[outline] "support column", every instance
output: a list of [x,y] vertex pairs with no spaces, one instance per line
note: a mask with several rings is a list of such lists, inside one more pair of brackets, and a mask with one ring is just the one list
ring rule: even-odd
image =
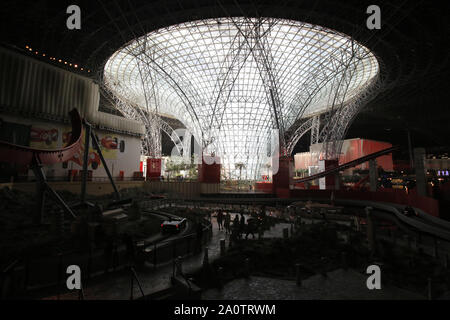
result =
[[151,158],[147,158],[147,167],[146,176],[147,180],[159,180],[161,176],[161,159]]
[[367,225],[367,236],[369,247],[370,250],[372,255],[374,255],[376,250],[376,240],[375,227],[372,215],[372,212],[373,208],[371,207],[366,207],[365,209],[366,213]]
[[[290,191],[292,184],[293,172],[294,170],[293,165],[293,161],[292,157],[281,157],[277,158],[272,158],[272,167],[274,171],[273,178],[272,177],[273,182],[272,184],[273,188],[273,192],[280,198],[288,198],[290,195]],[[276,160],[279,163],[275,163]],[[275,169],[278,168],[278,170]]]
[[200,188],[200,192],[204,194],[207,193],[218,193],[220,188],[220,177],[221,167],[220,158],[215,156],[208,156],[204,155],[202,159],[202,163],[198,165],[198,182],[201,182]]
[[45,175],[41,165],[34,165],[33,168],[34,174],[35,176],[37,181],[36,185],[36,189],[37,201],[38,201],[34,217],[33,219],[35,224],[41,224],[43,219],[45,202],[45,197],[46,197],[44,181],[42,180],[45,180]]
[[369,161],[369,171],[370,187],[370,191],[374,192],[377,191],[377,185],[378,177],[377,164],[376,159],[372,159],[370,160]]
[[340,184],[341,186],[340,180],[340,176],[339,172],[337,172],[334,177],[335,183],[335,190],[340,190]]
[[[339,176],[339,172],[335,174],[330,174],[324,177],[319,179],[319,188],[322,190],[335,190],[336,186],[336,176]],[[319,160],[319,171],[322,172],[327,170],[333,168],[337,167],[339,164],[337,159],[333,159],[335,160]]]
[[315,116],[313,119],[311,129],[311,136],[310,145],[317,144],[319,139],[320,127],[320,116]]
[[84,126],[85,132],[84,130],[85,138],[84,150],[83,159],[83,170],[82,174],[81,195],[81,203],[85,204],[86,198],[86,187],[88,175],[87,168],[88,170],[89,151],[90,141],[91,131],[91,127],[90,125],[86,125]]
[[416,183],[417,193],[419,196],[423,196],[426,197],[427,195],[427,189],[426,172],[424,164],[425,154],[425,149],[423,148],[415,148],[414,151],[414,163],[416,178]]

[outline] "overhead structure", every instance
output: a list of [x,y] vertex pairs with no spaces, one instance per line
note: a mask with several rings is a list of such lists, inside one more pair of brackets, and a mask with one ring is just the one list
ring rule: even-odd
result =
[[[334,158],[340,151],[339,140],[343,138],[350,123],[361,107],[376,94],[380,84],[379,62],[372,52],[345,34],[316,25],[291,20],[271,18],[227,17],[193,21],[171,26],[154,31],[133,40],[114,53],[105,64],[103,75],[104,86],[115,97],[117,107],[128,117],[141,120],[146,126],[148,132],[146,138],[147,152],[156,152],[159,129],[162,125],[159,114],[169,114],[180,120],[199,143],[205,154],[213,154],[220,158],[227,178],[258,179],[273,156],[290,154],[299,138],[312,128],[315,142],[323,142],[325,158]],[[177,146],[186,145],[178,135],[170,135]]]

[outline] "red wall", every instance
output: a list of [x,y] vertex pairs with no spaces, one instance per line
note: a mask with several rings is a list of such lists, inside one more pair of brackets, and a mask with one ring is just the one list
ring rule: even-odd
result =
[[[198,166],[198,180],[199,182],[208,183],[220,183],[220,172],[221,170],[220,159],[219,157],[215,157],[213,158],[208,156],[204,156],[202,160],[202,164]],[[214,160],[214,164],[208,164],[205,162],[205,158],[210,163]]]
[[[352,139],[344,142],[339,159],[339,164],[343,164],[345,163],[381,150],[392,147],[392,144],[385,142],[381,142],[372,140],[358,139]],[[393,171],[393,165],[392,154],[388,154],[377,158],[377,167],[381,166],[384,170],[389,171]],[[368,164],[367,162],[354,168],[368,169]]]
[[147,160],[147,166],[146,177],[151,180],[155,180],[160,178],[161,174],[161,159],[157,159],[149,158]]
[[[284,188],[289,189],[290,180],[293,173],[291,169],[291,167],[293,163],[293,159],[290,157],[282,157],[278,158],[278,172],[272,176],[273,184],[273,192],[276,193],[276,189],[280,188]],[[274,164],[271,168],[275,168]],[[275,158],[274,161],[276,160]]]
[[264,182],[256,182],[255,185],[255,190],[258,191],[267,193],[271,193],[273,191],[273,187],[272,183]]

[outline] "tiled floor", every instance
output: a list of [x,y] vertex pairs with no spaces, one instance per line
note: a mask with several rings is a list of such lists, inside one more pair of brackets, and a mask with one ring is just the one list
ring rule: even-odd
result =
[[202,298],[208,300],[236,299],[259,300],[263,299],[272,300],[334,300],[338,299],[349,300],[355,299],[362,300],[370,300],[385,299],[389,300],[404,299],[425,299],[425,297],[419,295],[405,290],[394,287],[384,286],[379,290],[369,290],[366,285],[367,276],[352,270],[345,271],[340,269],[332,272],[328,273],[326,278],[320,275],[313,276],[303,281],[300,287],[296,285],[295,281],[284,280],[260,277],[251,277],[248,279],[238,279],[226,284],[222,290],[213,289],[202,292]]

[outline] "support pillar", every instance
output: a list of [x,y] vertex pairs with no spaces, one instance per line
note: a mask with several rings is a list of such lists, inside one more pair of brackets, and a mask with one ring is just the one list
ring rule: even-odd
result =
[[376,238],[374,220],[373,222],[372,212],[373,208],[371,207],[365,207],[367,222],[367,236],[370,252],[371,250],[372,255],[374,255],[376,250]]
[[280,198],[289,198],[290,194],[290,190],[292,186],[292,182],[294,169],[293,161],[292,157],[281,157],[277,158],[275,157],[272,161],[272,169],[274,173],[273,176],[273,192]]
[[226,255],[225,254],[226,249],[225,246],[225,239],[221,239],[220,242],[220,256]]
[[[319,179],[319,188],[322,190],[333,190],[337,188],[335,187],[340,185],[336,183],[336,176],[339,176],[339,172],[335,174],[330,174],[324,177]],[[337,167],[339,164],[337,159],[333,159],[335,160],[319,160],[319,171],[321,172]]]
[[86,202],[86,187],[88,175],[88,170],[87,172],[88,167],[89,153],[90,141],[91,131],[91,127],[90,125],[86,125],[84,126],[85,132],[84,130],[85,138],[84,150],[83,159],[83,165],[82,178],[81,191],[81,195],[80,197],[83,204]]
[[426,172],[424,163],[425,157],[425,149],[423,148],[415,148],[414,151],[414,163],[416,179],[416,183],[417,193],[419,196],[423,196],[426,197],[427,195],[427,189]]
[[378,174],[377,169],[377,164],[376,159],[372,159],[370,160],[369,161],[369,173],[370,187],[370,191],[374,192],[377,191]]
[[36,178],[38,181],[36,184],[36,189],[37,201],[38,201],[35,213],[33,220],[34,220],[34,223],[40,225],[43,221],[44,210],[46,193],[45,192],[45,187],[44,183],[41,178],[40,174],[45,178],[45,177],[44,173],[42,169],[42,165],[37,165],[32,169],[34,170],[34,174]]
[[208,156],[204,155],[202,159],[202,163],[198,165],[198,180],[201,184],[200,189],[201,187],[201,193],[205,194],[210,193],[218,193],[220,188],[220,179],[221,165],[219,157],[212,156]]
[[204,268],[209,266],[209,260],[208,251],[208,247],[205,247],[204,251],[203,266]]
[[296,268],[296,285],[300,287],[302,282],[301,279],[301,265],[297,263],[295,266]]
[[334,176],[335,184],[335,190],[340,190],[341,181],[340,180],[340,175],[338,171]]

